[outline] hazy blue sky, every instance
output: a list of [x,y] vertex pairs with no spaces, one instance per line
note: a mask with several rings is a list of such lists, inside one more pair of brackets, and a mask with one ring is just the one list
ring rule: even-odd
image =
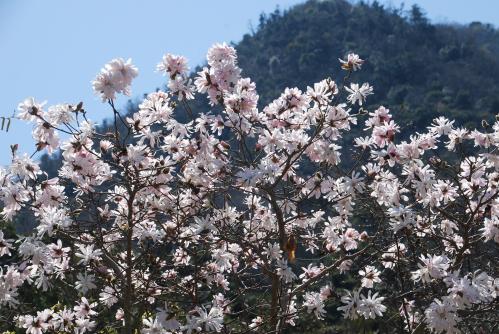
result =
[[[47,100],[49,105],[65,102],[72,103],[83,101],[91,119],[98,123],[111,114],[93,93],[90,82],[106,62],[115,57],[132,58],[140,72],[132,87],[133,97],[153,90],[164,83],[164,77],[154,72],[155,66],[166,51],[184,55],[190,60],[191,68],[203,62],[205,53],[211,44],[220,41],[237,41],[253,27],[257,27],[259,13],[272,11],[278,6],[283,10],[303,0],[213,0],[209,1],[197,0],[170,1],[150,0],[139,1],[123,0],[48,1],[36,0],[0,1],[0,116],[8,116],[25,97],[32,96],[41,101]],[[403,1],[408,9],[414,2],[419,4],[433,21],[467,23],[475,20],[499,24],[499,0],[438,0],[404,1],[387,0],[379,2],[398,7]],[[20,121],[14,121],[8,134],[0,132],[0,164],[9,163],[9,144],[19,143],[21,152],[33,152],[33,142],[31,138],[31,127]],[[121,98],[117,105],[123,105],[127,98]]]

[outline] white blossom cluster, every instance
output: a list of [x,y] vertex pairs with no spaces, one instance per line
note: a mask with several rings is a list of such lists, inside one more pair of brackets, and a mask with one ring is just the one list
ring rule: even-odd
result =
[[[434,333],[464,333],[472,326],[493,326],[497,319],[499,281],[497,269],[499,234],[499,122],[480,130],[468,130],[441,116],[423,133],[406,134],[387,108],[365,109],[374,88],[367,83],[346,83],[340,86],[329,77],[305,89],[289,88],[267,106],[259,109],[255,82],[241,76],[234,47],[217,43],[208,51],[207,66],[192,79],[185,57],[166,54],[156,68],[168,77],[168,90],[149,93],[134,114],[123,115],[113,105],[117,94],[129,94],[131,85],[138,72],[130,60],[115,59],[105,66],[93,83],[94,91],[112,108],[113,124],[99,132],[80,105],[61,104],[47,108],[31,97],[19,104],[19,118],[35,123],[33,134],[39,151],[61,151],[62,161],[57,177],[50,178],[32,157],[12,151],[12,165],[0,170],[0,196],[3,219],[14,222],[19,215],[28,215],[37,223],[30,235],[16,236],[0,230],[0,329],[25,329],[27,334],[56,333],[88,333],[113,328],[124,333],[280,333],[288,326],[297,326],[312,316],[319,321],[338,312],[350,320],[365,318],[414,334],[420,327]],[[350,73],[361,69],[364,62],[357,54],[349,54],[341,66]],[[192,110],[188,103],[199,94],[206,94],[212,110]],[[40,307],[32,297],[50,301],[55,294],[57,302]],[[58,132],[71,134],[61,143]],[[346,133],[365,133],[351,140]]]

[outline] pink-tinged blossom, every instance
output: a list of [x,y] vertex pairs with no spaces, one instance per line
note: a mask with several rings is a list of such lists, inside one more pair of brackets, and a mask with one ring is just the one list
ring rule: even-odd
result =
[[125,60],[121,58],[116,58],[107,63],[92,83],[95,94],[99,95],[103,102],[115,99],[117,92],[126,95],[130,95],[130,86],[132,81],[138,74],[137,68],[131,63],[131,59]]
[[324,270],[324,266],[314,266],[313,264],[309,264],[307,268],[303,267],[302,266],[303,273],[298,277],[300,278],[305,282],[312,278],[316,277],[318,275]]
[[372,128],[376,126],[380,126],[386,123],[388,123],[392,120],[392,116],[390,113],[389,109],[386,108],[382,106],[381,106],[373,112],[369,113],[369,117],[370,116],[368,120],[366,120],[365,124],[367,128]]
[[400,127],[392,121],[386,122],[381,125],[374,127],[372,137],[375,144],[380,147],[384,147],[393,142],[396,133],[399,132]]
[[343,316],[344,318],[353,319],[357,319],[359,314],[358,313],[359,308],[360,304],[360,292],[357,290],[355,290],[351,292],[347,291],[345,295],[341,297],[341,302],[346,305],[344,305],[337,308],[338,310],[343,312]]
[[303,306],[307,308],[307,312],[309,313],[313,312],[315,316],[319,319],[323,319],[326,313],[326,311],[324,308],[324,304],[320,294],[316,292],[307,292],[304,297],[305,299]]
[[435,299],[431,304],[425,311],[425,322],[427,323],[430,330],[435,333],[446,333],[450,334],[455,333],[461,333],[456,327],[458,321],[460,320],[457,314],[457,309],[452,304],[445,300],[443,302],[437,299]]
[[320,106],[324,106],[331,102],[335,95],[337,95],[339,91],[337,85],[332,79],[326,79],[314,84],[313,88],[311,87],[307,87],[307,93],[311,100],[320,105]]
[[13,240],[11,239],[5,239],[4,232],[2,231],[0,231],[0,257],[4,256],[5,255],[10,256],[11,254],[10,249],[12,248],[12,244]]
[[430,131],[435,133],[439,135],[448,135],[453,129],[454,131],[453,123],[454,125],[454,121],[451,121],[444,117],[440,117],[435,119],[434,119],[433,123],[429,128]]
[[73,114],[74,114],[76,109],[72,106],[66,103],[67,104],[60,104],[49,107],[47,112],[45,116],[47,120],[50,123],[55,126],[65,123],[69,124],[73,122],[74,118]]
[[417,281],[421,280],[424,282],[429,282],[433,279],[440,279],[446,276],[448,267],[450,266],[449,259],[445,256],[440,256],[426,255],[428,256],[421,255],[420,258],[421,263],[418,264],[419,269],[413,272],[412,275],[413,280]]
[[485,225],[481,229],[482,234],[486,242],[487,241],[492,240],[497,243],[499,243],[499,220],[496,215],[491,218],[492,219],[486,218],[484,221],[483,225]]
[[193,90],[194,87],[191,84],[191,83],[190,79],[186,79],[180,76],[178,76],[168,82],[168,87],[172,93],[178,96],[179,100],[190,100],[194,99]]
[[189,70],[186,57],[169,54],[165,54],[161,62],[157,66],[158,71],[170,76],[170,78],[174,78],[178,75],[183,76],[187,75]]
[[340,59],[339,60],[341,64],[342,69],[349,71],[355,71],[360,70],[362,65],[365,62],[357,54],[353,53],[349,53],[346,60]]
[[74,308],[75,313],[76,311],[76,316],[81,318],[85,317],[89,317],[98,314],[92,309],[97,306],[97,303],[92,303],[88,301],[86,297],[81,297],[81,299],[79,303]]
[[28,97],[23,102],[19,103],[18,108],[19,113],[18,116],[20,119],[33,122],[35,121],[44,115],[43,107],[45,106],[46,102],[36,102],[33,97]]
[[407,249],[405,245],[401,243],[391,246],[382,256],[382,263],[385,268],[393,269],[398,261],[403,258]]
[[27,178],[36,179],[37,175],[41,174],[40,168],[38,164],[34,162],[31,158],[25,154],[21,157],[17,156],[14,157],[10,166],[10,172],[14,174],[22,179]]
[[228,63],[232,64],[236,62],[237,57],[236,55],[236,51],[233,47],[228,45],[224,42],[225,43],[219,43],[215,44],[208,50],[207,57],[208,64],[213,67],[217,67],[224,63]]
[[75,333],[78,334],[82,334],[90,332],[94,329],[97,324],[96,322],[88,318],[77,318],[75,321],[76,328],[75,329]]
[[374,284],[375,283],[379,283],[383,281],[378,277],[380,273],[375,267],[371,266],[366,266],[364,269],[359,271],[359,275],[362,277],[361,284],[362,282],[362,287],[369,288],[373,288]]

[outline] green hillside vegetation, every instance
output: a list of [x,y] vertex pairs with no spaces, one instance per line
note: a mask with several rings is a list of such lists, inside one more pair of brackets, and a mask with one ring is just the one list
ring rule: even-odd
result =
[[241,66],[256,83],[263,103],[267,103],[279,94],[287,85],[303,88],[329,75],[338,81],[342,78],[337,58],[352,52],[358,53],[367,62],[355,80],[370,82],[375,88],[375,95],[367,101],[373,105],[382,104],[390,107],[401,125],[413,124],[418,130],[426,127],[429,120],[440,114],[455,119],[462,124],[477,124],[484,118],[488,119],[499,111],[499,32],[490,25],[474,23],[465,26],[455,25],[431,24],[417,6],[408,11],[385,8],[377,3],[353,5],[344,0],[331,1],[310,1],[281,14],[278,10],[269,16],[262,15],[256,34],[245,36],[237,45]]

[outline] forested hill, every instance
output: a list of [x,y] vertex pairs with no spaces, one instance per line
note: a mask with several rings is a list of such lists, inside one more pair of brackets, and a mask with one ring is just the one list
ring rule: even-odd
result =
[[[459,125],[479,126],[482,119],[492,120],[499,111],[499,31],[489,24],[475,23],[460,25],[432,24],[417,6],[407,10],[389,9],[375,2],[369,4],[363,3],[354,5],[344,0],[316,1],[312,0],[283,12],[277,11],[268,15],[262,15],[258,26],[253,33],[245,35],[236,46],[243,75],[251,77],[256,83],[261,106],[279,96],[285,87],[296,87],[303,89],[328,76],[341,83],[345,72],[341,72],[338,60],[349,52],[358,53],[366,62],[361,71],[355,73],[355,80],[361,82],[366,81],[375,86],[375,94],[368,99],[370,109],[382,104],[391,109],[400,125],[411,130],[423,130],[433,118],[442,115],[457,119]],[[43,156],[41,165],[54,176],[58,162]],[[203,104],[198,101],[196,110],[202,110]],[[134,110],[134,103],[129,103],[128,110]]]
[[388,9],[376,3],[353,5],[343,0],[309,1],[284,13],[276,12],[270,15],[262,16],[256,33],[245,36],[237,46],[241,67],[257,84],[257,88],[263,103],[271,102],[287,85],[303,88],[330,75],[337,81],[342,81],[338,60],[349,52],[358,53],[366,62],[360,74],[355,76],[355,80],[366,81],[374,85],[375,95],[367,101],[373,104],[384,104],[396,113],[398,122],[402,125],[412,122],[418,128],[427,126],[427,122],[437,115],[444,115],[458,119],[459,123],[470,122],[478,125],[482,118],[491,119],[499,110],[499,31],[486,24],[474,23],[464,26],[457,25],[431,24],[418,7],[404,11]]

